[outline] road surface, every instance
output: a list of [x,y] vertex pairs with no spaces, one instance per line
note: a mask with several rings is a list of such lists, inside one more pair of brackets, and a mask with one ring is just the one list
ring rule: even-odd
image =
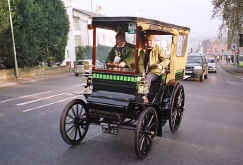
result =
[[156,137],[154,143],[152,150],[148,157],[144,161],[137,160],[134,150],[134,132],[121,130],[118,136],[103,134],[99,127],[91,127],[82,144],[78,146],[72,147],[68,146],[61,138],[59,131],[59,120],[63,107],[71,100],[79,96],[83,89],[81,85],[81,79],[73,76],[66,76],[49,79],[27,84],[14,86],[6,88],[0,88],[0,165],[75,165],[79,164],[94,165],[137,165],[159,164],[188,165],[239,165],[243,164],[243,82],[241,77],[236,77],[225,72],[219,67],[218,74],[209,74],[208,79],[201,83],[198,81],[183,81],[186,93],[186,109],[181,126],[176,134],[172,136],[167,123],[164,129],[162,138]]

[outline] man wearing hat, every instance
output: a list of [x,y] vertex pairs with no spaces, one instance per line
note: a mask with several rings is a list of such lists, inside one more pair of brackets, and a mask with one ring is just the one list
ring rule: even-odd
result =
[[167,59],[165,55],[165,51],[156,44],[155,43],[155,36],[153,35],[148,35],[147,38],[146,48],[141,50],[139,54],[140,58],[142,58],[144,59],[143,64],[144,62],[144,68],[141,68],[140,66],[140,72],[144,72],[145,74],[145,79],[149,89],[149,95],[148,93],[147,98],[144,99],[145,102],[149,102],[149,99],[151,102],[151,95],[155,94],[154,93],[153,87],[150,85],[154,82],[158,80],[159,80],[160,76],[165,73],[165,68],[168,67],[169,63],[170,63],[169,59]]
[[106,63],[108,66],[111,65],[119,67],[124,67],[126,66],[130,68],[134,68],[134,66],[130,66],[135,63],[130,60],[134,60],[135,59],[131,57],[134,57],[135,50],[135,46],[126,42],[125,37],[125,33],[123,32],[118,32],[116,36],[116,44],[112,49],[109,54],[107,58]]

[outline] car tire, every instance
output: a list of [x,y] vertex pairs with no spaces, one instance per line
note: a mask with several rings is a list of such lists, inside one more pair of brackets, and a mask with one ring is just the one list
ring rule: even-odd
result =
[[208,79],[208,74],[206,74],[205,76],[204,74],[204,79]]
[[200,78],[199,79],[201,83],[204,79],[204,74],[200,75]]

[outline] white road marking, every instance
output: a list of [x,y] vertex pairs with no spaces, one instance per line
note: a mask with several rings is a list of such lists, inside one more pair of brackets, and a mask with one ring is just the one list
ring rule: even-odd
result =
[[54,102],[40,106],[27,109],[22,111],[23,112],[27,112],[39,109],[49,106],[55,104],[67,101],[68,100],[76,98],[81,96],[75,96],[73,97],[72,97],[64,99]]
[[[59,91],[62,91],[69,90],[74,88],[81,87],[81,85],[79,84],[75,85],[74,85],[68,88],[66,88]],[[54,90],[57,91],[59,90]]]
[[[59,103],[72,99],[80,97],[80,95],[72,97],[71,97],[64,99],[54,102],[40,106],[27,109],[22,111],[23,112],[27,112],[35,110],[40,109],[44,107],[45,107],[55,104]],[[85,91],[85,90],[84,88],[81,92],[81,93]]]
[[43,97],[38,99],[25,102],[17,104],[15,105],[20,106],[21,106],[33,103],[38,102],[40,101],[49,99],[55,97],[63,95],[72,95],[69,93],[59,93],[61,94],[51,95],[53,96]]
[[14,98],[12,98],[0,101],[0,104],[7,103],[11,101],[13,101],[21,99],[30,97],[34,96],[38,96],[44,94],[52,92],[64,92],[65,90],[69,90],[77,87],[81,87],[82,83],[81,86],[79,83],[78,85],[74,85],[68,88],[64,89],[57,91],[59,90],[54,90],[52,91],[50,90],[42,92],[30,94],[30,95],[21,96]]
[[49,90],[50,91],[41,92],[28,95],[18,97],[21,98],[25,98],[29,97],[36,96],[48,93],[53,92]]
[[0,100],[0,104],[5,103],[16,100],[25,98],[29,97],[36,96],[48,93],[53,92],[51,91],[44,91],[46,92],[41,92],[28,95],[16,97],[17,98],[12,98],[1,101]]

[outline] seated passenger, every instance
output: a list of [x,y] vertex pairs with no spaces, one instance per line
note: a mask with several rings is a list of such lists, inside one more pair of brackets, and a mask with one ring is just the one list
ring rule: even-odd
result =
[[165,73],[165,68],[168,67],[170,61],[166,58],[165,53],[165,51],[157,45],[154,44],[154,37],[153,35],[149,35],[147,38],[147,45],[146,49],[144,49],[140,50],[139,56],[144,59],[143,65],[144,63],[144,68],[141,67],[139,68],[144,70],[145,75],[145,79],[148,85],[149,90],[149,94],[147,96],[144,101],[147,102],[151,101],[151,99],[150,95],[153,95],[154,93],[150,91],[153,91],[153,86],[151,86],[152,83],[158,80],[159,80],[160,76]]
[[135,46],[126,42],[125,37],[125,33],[123,32],[119,32],[116,36],[116,44],[112,49],[109,54],[107,58],[106,63],[108,66],[123,67],[128,67],[130,68],[135,67],[131,65],[135,62],[132,62],[133,59],[134,61]]

